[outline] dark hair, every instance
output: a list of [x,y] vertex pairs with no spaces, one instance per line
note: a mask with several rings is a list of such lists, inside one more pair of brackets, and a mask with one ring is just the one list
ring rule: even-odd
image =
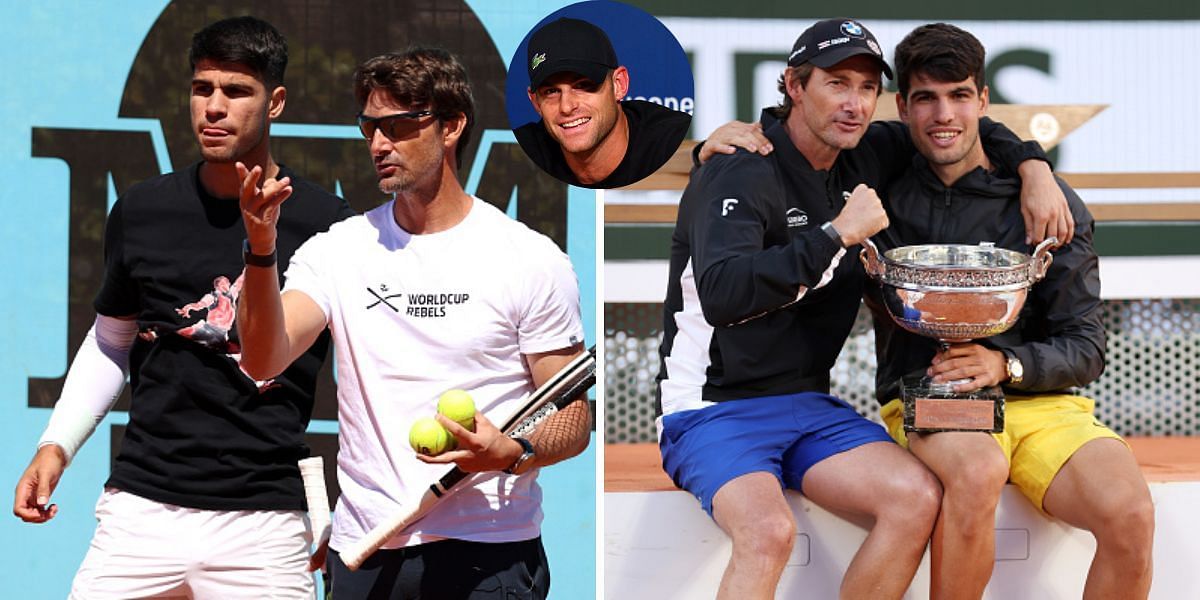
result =
[[777,80],[777,89],[783,96],[779,104],[774,108],[773,113],[781,120],[786,120],[788,117],[793,104],[787,89],[787,77],[788,72],[792,72],[793,78],[797,80],[802,88],[805,88],[814,70],[814,65],[808,61],[797,66],[791,67],[787,67]]
[[982,91],[984,84],[984,73],[985,51],[980,41],[967,31],[947,23],[935,23],[918,27],[908,34],[896,47],[894,59],[897,76],[896,80],[901,98],[907,99],[911,84],[911,77],[922,75],[939,82],[948,83],[964,81],[973,76],[977,91]]
[[463,154],[474,123],[474,101],[465,68],[449,51],[437,48],[411,47],[403,52],[385,54],[367,60],[358,66],[354,74],[354,93],[360,107],[365,105],[372,91],[383,90],[395,101],[411,108],[426,107],[441,121],[456,119],[460,114],[465,116],[466,123],[456,148],[456,164],[461,167]]
[[194,34],[188,60],[194,70],[198,62],[205,60],[243,65],[255,72],[265,83],[269,89],[282,85],[288,60],[287,40],[269,23],[251,16],[242,16],[222,20],[211,24]]
[[[777,89],[782,94],[782,98],[777,106],[773,107],[771,111],[779,120],[787,119],[793,106],[786,84],[786,76],[790,70],[794,79],[798,81],[801,87],[805,88],[813,73],[815,66],[810,62],[806,62],[797,66],[787,67],[777,80]],[[877,95],[882,94],[883,89],[881,85],[877,91]]]

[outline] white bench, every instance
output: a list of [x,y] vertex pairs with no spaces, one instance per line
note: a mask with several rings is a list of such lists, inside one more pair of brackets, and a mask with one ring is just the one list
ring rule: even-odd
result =
[[[689,493],[677,490],[661,470],[657,448],[654,444],[615,444],[605,446],[604,549],[604,597],[616,600],[702,599],[713,598],[730,553],[730,542]],[[1047,600],[1080,598],[1095,544],[1089,534],[1043,516],[1011,485],[1004,490],[996,517],[996,566],[985,597],[992,600]],[[1129,440],[1149,483],[1156,508],[1153,600],[1200,599],[1200,438],[1170,438],[1133,438]],[[787,493],[798,524],[797,542],[779,588],[777,598],[836,598],[843,573],[867,532],[829,513],[797,494]],[[928,598],[929,564],[927,553],[906,597],[914,600]]]

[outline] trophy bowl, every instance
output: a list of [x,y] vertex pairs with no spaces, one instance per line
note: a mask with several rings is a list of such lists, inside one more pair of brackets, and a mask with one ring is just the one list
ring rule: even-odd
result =
[[977,245],[930,244],[899,247],[881,254],[871,240],[865,240],[861,259],[869,275],[880,282],[885,308],[897,324],[912,333],[950,343],[988,337],[1004,332],[1015,323],[1031,285],[1042,279],[1053,259],[1048,250],[1058,242],[1052,238],[1040,243],[1032,256],[984,243]]
[[[1044,278],[1053,258],[1048,251],[1059,244],[1054,237],[1038,245],[1032,255],[996,247],[990,243],[975,245],[932,244],[899,247],[881,254],[872,241],[865,239],[860,257],[868,274],[880,283],[884,306],[895,323],[909,332],[938,340],[944,350],[949,344],[989,337],[1004,332],[1014,325],[1025,302],[1030,286]],[[996,386],[970,392],[954,392],[955,382],[937,383],[926,377],[906,377],[901,382],[901,399],[904,405],[904,429],[911,432],[966,431],[1002,432],[1004,419],[1003,392]]]

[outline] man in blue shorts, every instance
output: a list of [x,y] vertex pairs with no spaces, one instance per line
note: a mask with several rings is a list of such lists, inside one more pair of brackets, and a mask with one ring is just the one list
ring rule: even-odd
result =
[[[882,86],[881,72],[892,75],[875,38],[855,20],[835,19],[816,23],[799,36],[779,85],[786,97],[763,133],[775,150],[767,155],[744,152],[715,156],[693,175],[681,201],[672,247],[659,384],[660,443],[665,470],[681,488],[693,493],[733,542],[733,552],[721,582],[718,598],[772,598],[794,542],[797,526],[782,489],[797,489],[816,504],[868,527],[869,534],[847,569],[841,587],[842,598],[900,598],[918,567],[939,509],[940,487],[928,470],[842,400],[829,395],[829,373],[856,317],[864,285],[860,262],[846,250],[886,227],[889,221],[875,190],[906,167],[914,151],[901,125],[868,127]],[[1041,155],[993,124],[988,139],[1011,164]],[[1044,162],[1039,163],[1042,177],[1052,179]]]

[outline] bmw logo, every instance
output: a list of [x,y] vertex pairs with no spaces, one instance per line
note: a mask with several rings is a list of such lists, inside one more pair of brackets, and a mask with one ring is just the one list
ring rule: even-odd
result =
[[863,37],[864,31],[860,25],[852,21],[846,21],[841,26],[841,31],[848,36],[857,37]]

